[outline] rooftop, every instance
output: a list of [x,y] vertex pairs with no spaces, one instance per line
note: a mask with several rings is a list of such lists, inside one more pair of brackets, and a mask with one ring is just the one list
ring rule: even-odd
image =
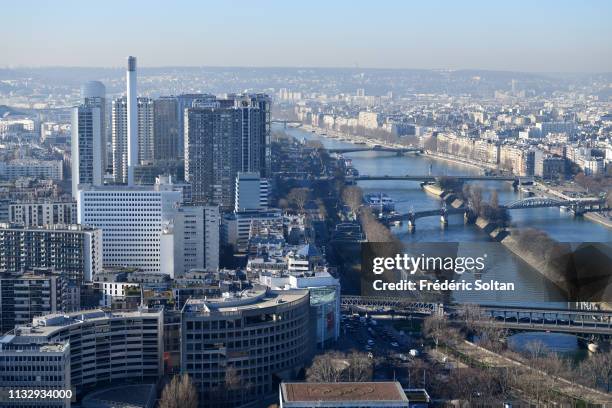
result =
[[248,309],[256,309],[275,306],[281,303],[289,303],[300,299],[308,295],[308,291],[304,290],[284,291],[273,291],[262,285],[257,285],[252,288],[241,291],[233,292],[224,292],[221,297],[212,298],[208,297],[196,299],[188,299],[184,306],[183,312],[190,313],[201,313],[205,314],[213,312],[235,312]]
[[290,402],[316,402],[339,401],[352,401],[359,402],[376,401],[380,402],[385,401],[409,402],[399,382],[392,382],[349,382],[327,383],[281,383],[281,390],[283,401]]
[[56,313],[34,318],[32,324],[17,327],[12,334],[16,335],[16,340],[22,343],[26,342],[28,338],[37,337],[47,337],[59,328],[85,322],[91,322],[99,320],[118,318],[140,317],[147,316],[156,317],[161,315],[161,310],[145,309],[136,311],[122,312],[111,312],[100,309],[93,309],[91,310],[81,311],[64,314]]

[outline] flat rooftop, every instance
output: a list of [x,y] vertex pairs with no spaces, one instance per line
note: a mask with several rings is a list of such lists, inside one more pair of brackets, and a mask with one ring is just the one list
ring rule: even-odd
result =
[[408,400],[399,382],[349,382],[327,383],[304,383],[281,383],[281,390],[283,401],[288,402],[366,402],[371,401],[382,402],[386,401],[393,402],[403,402],[407,404]]
[[252,288],[238,292],[225,292],[222,297],[207,297],[187,300],[183,308],[183,312],[205,314],[213,312],[235,312],[250,309],[257,309],[274,306],[279,304],[291,302],[298,300],[309,294],[307,290],[299,290],[276,291],[270,290],[266,287],[258,285]]
[[143,317],[157,317],[161,316],[162,311],[155,309],[146,309],[135,311],[115,312],[111,312],[100,309],[93,309],[91,310],[80,311],[63,314],[50,314],[34,318],[32,323],[27,325],[18,326],[15,331],[20,332],[15,337],[14,341],[20,342],[25,341],[32,337],[46,337],[62,327],[73,325],[88,321],[88,322],[116,318]]

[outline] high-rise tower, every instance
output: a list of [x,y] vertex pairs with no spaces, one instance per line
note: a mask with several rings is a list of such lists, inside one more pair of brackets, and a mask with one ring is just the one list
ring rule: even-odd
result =
[[127,89],[127,120],[128,124],[127,128],[127,137],[128,141],[127,146],[127,162],[128,172],[127,182],[129,186],[134,185],[134,172],[135,168],[138,164],[139,155],[138,154],[138,117],[137,94],[136,58],[137,57],[130,56],[129,55],[126,75]]

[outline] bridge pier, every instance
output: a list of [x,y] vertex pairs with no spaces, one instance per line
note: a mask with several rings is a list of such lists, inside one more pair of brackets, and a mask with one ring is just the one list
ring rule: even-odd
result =
[[416,227],[415,221],[411,219],[409,219],[407,223],[408,231],[410,232],[414,232]]
[[441,214],[440,219],[440,223],[442,228],[446,228],[448,225],[448,214],[444,213],[445,214]]

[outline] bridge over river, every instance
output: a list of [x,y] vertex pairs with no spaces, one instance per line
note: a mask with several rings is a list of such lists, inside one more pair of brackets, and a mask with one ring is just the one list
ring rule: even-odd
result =
[[[612,337],[612,311],[592,311],[572,309],[562,309],[534,307],[487,305],[479,305],[480,316],[475,319],[476,323],[491,324],[511,330],[524,331],[544,331],[608,337]],[[407,298],[398,297],[354,296],[346,295],[341,297],[341,306],[345,309],[361,310],[381,314],[419,314],[423,315],[440,314],[445,314],[452,319],[460,319],[462,306],[457,304],[445,305],[438,303],[429,303]]]

